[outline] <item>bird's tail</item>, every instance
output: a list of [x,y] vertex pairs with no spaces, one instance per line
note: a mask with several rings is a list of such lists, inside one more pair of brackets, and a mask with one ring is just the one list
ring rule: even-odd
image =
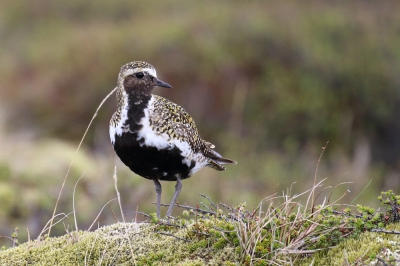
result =
[[237,164],[237,162],[227,158],[222,157],[219,153],[212,149],[209,149],[208,152],[207,156],[213,160],[220,164]]
[[237,162],[230,159],[225,158],[221,157],[213,159],[220,164],[222,165],[227,164],[237,164]]
[[220,171],[224,171],[227,169],[222,165],[227,164],[236,164],[237,162],[232,160],[220,157],[220,158],[213,159],[209,159],[208,164],[207,166],[216,170]]
[[204,155],[208,157],[210,160],[209,159],[209,164],[208,166],[216,170],[220,171],[224,171],[225,169],[226,168],[222,165],[229,164],[237,164],[237,162],[230,159],[225,158],[220,155],[219,153],[212,149],[215,147],[215,146],[210,143],[212,145],[207,145],[208,149],[206,151]]

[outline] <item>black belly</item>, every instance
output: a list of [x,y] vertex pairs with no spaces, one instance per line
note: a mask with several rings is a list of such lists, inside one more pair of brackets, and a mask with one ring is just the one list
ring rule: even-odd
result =
[[138,141],[136,139],[136,134],[128,133],[124,133],[120,136],[116,136],[114,146],[115,151],[123,163],[131,169],[135,173],[147,179],[156,179],[168,181],[175,181],[177,173],[184,179],[190,177],[190,170],[195,167],[195,161],[191,161],[190,166],[182,163],[184,159],[179,148],[175,147],[172,148],[159,150],[155,147],[145,146],[146,145],[140,146]]

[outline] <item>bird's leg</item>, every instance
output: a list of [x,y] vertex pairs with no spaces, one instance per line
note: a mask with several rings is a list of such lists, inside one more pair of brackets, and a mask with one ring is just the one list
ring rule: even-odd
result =
[[175,192],[172,200],[168,210],[166,214],[166,216],[170,216],[172,212],[173,207],[180,192],[182,187],[182,183],[181,179],[179,175],[177,175],[177,182],[175,186]]
[[153,179],[155,185],[155,189],[157,194],[157,218],[160,219],[160,209],[161,199],[162,187],[158,179]]

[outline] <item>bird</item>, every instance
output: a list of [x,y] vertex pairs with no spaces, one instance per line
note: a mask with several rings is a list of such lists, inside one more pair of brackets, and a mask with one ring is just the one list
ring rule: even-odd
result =
[[172,200],[165,216],[170,217],[174,204],[182,188],[182,180],[188,178],[203,167],[210,167],[219,171],[225,171],[224,164],[236,164],[237,162],[223,157],[214,150],[215,146],[209,142],[201,139],[193,119],[182,107],[160,96],[151,94],[155,87],[173,88],[169,84],[157,78],[156,69],[147,62],[139,61],[133,61],[122,66],[118,75],[116,92],[117,104],[117,109],[110,119],[109,130],[111,143],[118,157],[130,170],[138,175],[154,182],[157,198],[157,218],[160,219],[160,211],[162,188],[160,181],[176,181],[175,190]]

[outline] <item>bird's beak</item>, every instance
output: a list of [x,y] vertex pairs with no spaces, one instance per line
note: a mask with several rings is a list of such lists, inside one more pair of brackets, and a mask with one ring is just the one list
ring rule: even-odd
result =
[[155,85],[160,87],[171,88],[173,87],[167,83],[162,81],[158,79],[156,79],[156,83]]

